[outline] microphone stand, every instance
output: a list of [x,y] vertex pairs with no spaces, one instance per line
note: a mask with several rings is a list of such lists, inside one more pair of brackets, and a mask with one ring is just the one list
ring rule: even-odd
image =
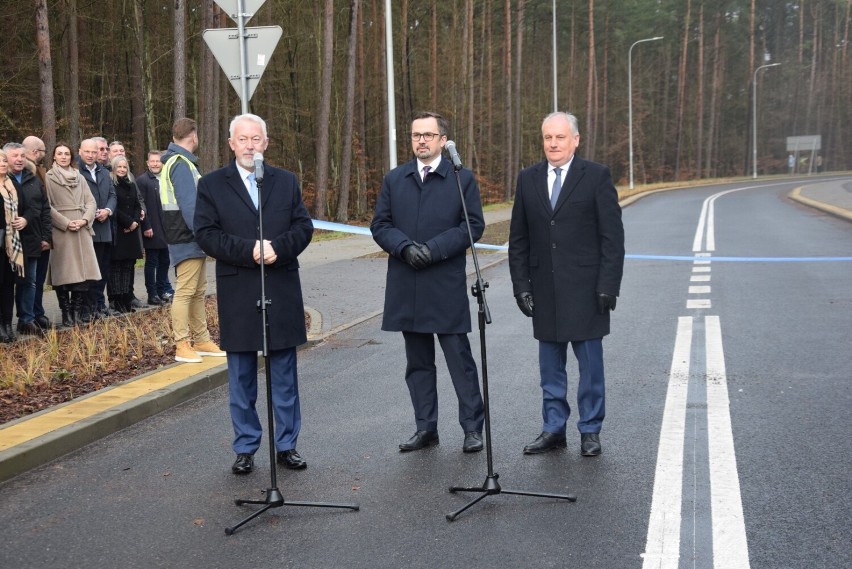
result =
[[263,181],[262,177],[256,180],[258,191],[258,208],[260,254],[261,297],[257,305],[262,315],[263,335],[262,353],[265,364],[266,394],[270,464],[270,471],[271,481],[264,500],[235,499],[235,505],[253,504],[264,505],[261,509],[254,512],[233,526],[225,528],[225,535],[232,535],[238,528],[272,508],[287,506],[298,506],[348,509],[358,511],[360,507],[356,504],[339,504],[322,502],[286,501],[277,486],[276,457],[274,434],[274,417],[272,397],[272,384],[271,365],[268,347],[269,326],[267,308],[272,301],[266,298],[263,232],[263,219],[261,203],[261,192]]
[[449,488],[449,493],[464,492],[469,492],[481,494],[462,507],[446,515],[447,521],[453,521],[463,512],[488,496],[502,494],[551,498],[576,502],[576,496],[560,494],[503,489],[498,482],[499,475],[493,471],[493,461],[488,380],[485,328],[486,324],[491,324],[491,319],[485,296],[485,290],[489,284],[483,281],[471,228],[470,221],[460,180],[461,163],[454,160],[454,169],[466,225],[471,245],[471,249],[476,275],[476,281],[471,288],[472,295],[478,299],[478,323],[480,340],[483,396],[484,404],[484,423],[485,445],[487,461],[487,476],[481,487],[469,487],[453,486]]

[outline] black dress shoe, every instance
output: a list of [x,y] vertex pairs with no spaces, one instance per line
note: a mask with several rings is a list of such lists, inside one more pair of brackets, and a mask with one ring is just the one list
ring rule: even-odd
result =
[[468,453],[478,452],[483,450],[482,435],[478,432],[472,431],[470,432],[465,432],[463,447],[463,452]]
[[298,470],[303,469],[307,467],[307,463],[299,454],[295,449],[290,449],[292,450],[281,451],[277,453],[276,457],[277,463],[284,466],[289,469]]
[[246,453],[239,453],[232,467],[232,472],[235,474],[247,474],[253,471],[253,455]]
[[154,306],[158,306],[163,304],[164,302],[160,297],[155,295],[156,296],[149,296],[147,302],[148,305]]
[[418,430],[408,441],[399,445],[400,452],[406,452],[418,450],[431,446],[439,444],[439,437],[437,432],[433,431]]
[[140,309],[144,307],[145,305],[137,298],[133,297],[129,304],[131,308]]
[[598,433],[581,433],[581,452],[582,456],[596,456],[601,454],[602,450]]
[[523,452],[525,454],[537,454],[547,452],[559,448],[564,448],[567,446],[565,434],[542,432],[535,441],[524,447]]
[[54,327],[51,322],[46,316],[42,315],[35,318],[34,322],[43,330],[48,330]]
[[23,323],[19,321],[17,325],[17,331],[19,334],[32,335],[39,336],[43,334],[43,330],[34,322]]

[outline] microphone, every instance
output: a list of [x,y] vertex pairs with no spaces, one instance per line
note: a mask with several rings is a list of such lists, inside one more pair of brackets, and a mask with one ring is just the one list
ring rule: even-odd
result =
[[264,158],[262,153],[258,152],[254,154],[253,158],[255,170],[255,180],[258,182],[262,182],[264,177]]
[[462,162],[458,152],[454,141],[449,140],[445,143],[445,147],[449,153],[455,169],[457,171],[462,169]]

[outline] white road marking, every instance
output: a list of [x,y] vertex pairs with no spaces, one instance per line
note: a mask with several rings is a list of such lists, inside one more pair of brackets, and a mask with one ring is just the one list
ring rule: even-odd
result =
[[706,377],[709,463],[710,473],[714,568],[719,569],[746,569],[750,568],[747,542],[730,415],[730,406],[719,316],[705,316]]
[[711,303],[710,299],[687,299],[686,309],[707,309],[711,308]]
[[690,277],[690,282],[708,282],[712,279],[710,275],[694,275]]
[[689,294],[707,294],[711,292],[711,286],[702,285],[700,286],[689,286],[688,290]]
[[692,272],[697,273],[707,272],[711,272],[711,267],[701,266],[694,266],[692,270]]
[[693,317],[679,317],[677,331],[661,428],[654,482],[654,487],[645,552],[641,554],[644,569],[677,569],[679,564],[683,475],[683,457],[686,407],[692,339]]

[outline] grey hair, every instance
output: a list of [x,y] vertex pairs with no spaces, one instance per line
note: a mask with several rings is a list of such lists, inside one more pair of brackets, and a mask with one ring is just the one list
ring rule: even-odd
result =
[[268,138],[266,122],[260,117],[254,114],[247,113],[245,114],[237,115],[232,120],[229,126],[229,134],[230,138],[234,138],[234,130],[237,123],[241,121],[251,121],[260,124],[264,138]]
[[3,150],[6,152],[16,149],[24,148],[24,147],[21,143],[15,142],[8,142],[3,146]]
[[570,123],[572,130],[575,135],[580,135],[579,131],[578,120],[576,116],[570,113],[560,111],[556,111],[547,115],[542,122],[542,126],[551,119],[557,117],[562,117]]
[[98,142],[103,142],[104,144],[108,144],[108,143],[107,139],[101,136],[94,136],[89,139],[97,143]]

